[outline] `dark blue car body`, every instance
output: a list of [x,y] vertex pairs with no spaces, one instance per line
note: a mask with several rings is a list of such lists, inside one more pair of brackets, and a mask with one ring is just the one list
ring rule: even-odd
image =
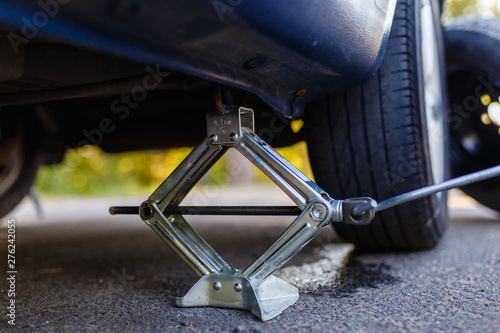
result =
[[374,74],[381,62],[393,18],[396,0],[339,0],[335,1],[303,0],[168,0],[147,0],[143,1],[127,0],[110,1],[82,0],[1,0],[0,5],[0,25],[17,33],[10,37],[11,43],[23,44],[34,38],[42,38],[155,64],[174,70],[255,93],[271,106],[287,116],[301,116],[305,105],[333,91],[357,85]]

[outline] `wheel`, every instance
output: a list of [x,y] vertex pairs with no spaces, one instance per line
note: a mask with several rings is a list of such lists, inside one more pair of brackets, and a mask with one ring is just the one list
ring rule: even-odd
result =
[[[379,201],[428,185],[441,182],[448,176],[447,149],[447,131],[444,123],[445,95],[442,43],[442,34],[439,18],[439,2],[427,0],[399,0],[397,5],[388,45],[380,68],[373,78],[361,85],[348,90],[332,94],[308,107],[305,116],[306,134],[312,169],[318,184],[336,199],[364,196],[370,196]],[[375,214],[375,218],[369,226],[358,226],[334,224],[336,231],[345,239],[361,247],[373,249],[397,249],[404,250],[430,248],[436,245],[446,228],[447,222],[446,193],[440,193]]]
[[38,168],[42,161],[42,153],[40,148],[40,140],[36,125],[26,119],[33,119],[28,117],[22,119],[21,113],[9,113],[2,111],[0,114],[0,217],[4,216],[12,210],[24,197],[29,191],[36,177]]
[[[450,118],[451,154],[452,173],[454,177],[466,174],[500,164],[500,58],[498,54],[500,47],[500,19],[487,20],[477,19],[460,19],[447,26],[445,31],[447,75],[451,110]],[[487,207],[500,211],[500,176],[493,179],[463,187],[463,191]]]

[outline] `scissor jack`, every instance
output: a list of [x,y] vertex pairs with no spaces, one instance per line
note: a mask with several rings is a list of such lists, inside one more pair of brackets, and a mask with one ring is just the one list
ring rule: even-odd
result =
[[[366,198],[346,200],[335,200],[270,147],[254,133],[254,117],[251,109],[241,107],[227,110],[222,114],[212,113],[207,115],[207,137],[187,157],[177,168],[140,207],[111,207],[111,214],[139,213],[141,217],[201,278],[184,297],[177,298],[176,305],[182,307],[210,306],[243,309],[247,310],[263,320],[270,320],[298,300],[298,289],[273,275],[279,268],[298,252],[326,226],[332,221],[365,224],[371,220],[374,213],[373,208],[355,220],[350,214],[344,217],[343,212],[372,199]],[[295,203],[297,207],[179,207],[180,203],[202,177],[230,148],[236,149],[278,185]],[[230,267],[221,257],[191,226],[182,214],[281,215],[299,215],[272,246],[257,259],[243,270]]]
[[[207,136],[140,207],[110,207],[111,214],[138,214],[201,278],[184,297],[177,298],[176,305],[180,307],[212,306],[247,310],[263,320],[272,319],[298,300],[298,289],[272,275],[331,222],[365,225],[373,219],[375,212],[437,192],[500,175],[500,166],[407,193],[380,203],[370,198],[354,198],[342,200],[335,200],[274,150],[254,133],[254,117],[251,108],[226,108],[220,113],[207,114]],[[184,207],[179,205],[189,192],[203,176],[230,148],[236,149],[263,172],[291,198],[297,207]],[[182,215],[299,215],[271,247],[246,268],[242,270],[230,267],[221,257],[191,226]]]

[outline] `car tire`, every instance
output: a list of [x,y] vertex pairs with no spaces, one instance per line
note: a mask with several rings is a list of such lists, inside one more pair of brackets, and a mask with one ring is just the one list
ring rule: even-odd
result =
[[[396,7],[395,15],[386,51],[379,71],[367,82],[354,88],[332,94],[310,105],[305,114],[305,129],[312,169],[317,183],[335,199],[365,196],[370,196],[379,201],[444,180],[448,176],[447,149],[447,132],[444,120],[446,93],[443,81],[444,73],[439,1],[399,0]],[[439,193],[377,213],[374,220],[367,226],[357,226],[334,223],[334,227],[341,237],[363,248],[378,250],[407,250],[431,248],[437,244],[446,229],[447,221],[447,193]],[[426,89],[424,79],[430,89]]]
[[[447,77],[451,110],[450,117],[451,155],[452,175],[456,177],[494,166],[500,164],[500,123],[492,121],[488,115],[488,109],[493,102],[500,108],[500,59],[499,55],[500,45],[500,19],[475,19],[457,19],[445,28],[446,54]],[[482,204],[500,212],[500,176],[489,180],[469,185],[461,188],[466,193]]]
[[0,217],[4,216],[14,209],[17,205],[28,193],[35,180],[39,166],[42,162],[43,158],[40,141],[39,128],[33,121],[33,117],[24,117],[19,113],[4,111],[0,113]]

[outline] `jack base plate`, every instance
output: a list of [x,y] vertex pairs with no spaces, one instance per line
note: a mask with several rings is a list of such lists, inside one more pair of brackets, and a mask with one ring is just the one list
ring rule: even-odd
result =
[[259,285],[254,287],[246,277],[235,275],[220,275],[210,274],[202,277],[191,289],[184,297],[180,297],[175,300],[178,307],[198,307],[207,306],[247,310],[264,321],[269,320],[275,317],[297,301],[299,297],[298,289],[286,282],[274,276],[270,276]]

